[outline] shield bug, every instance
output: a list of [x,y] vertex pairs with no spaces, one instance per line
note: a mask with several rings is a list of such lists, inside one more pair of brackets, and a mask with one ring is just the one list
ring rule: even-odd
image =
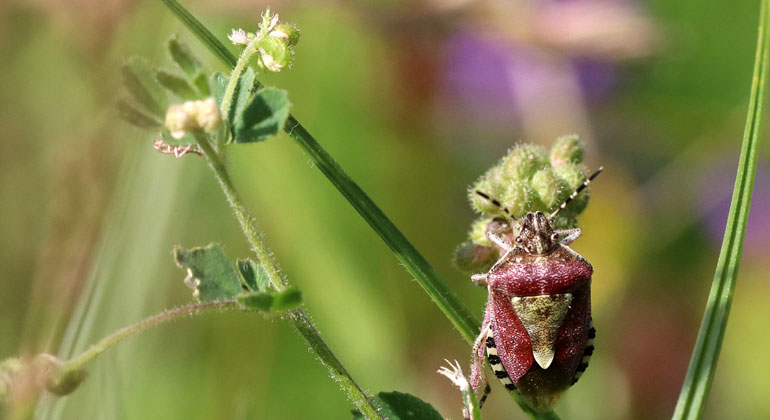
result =
[[495,218],[487,225],[486,236],[500,251],[501,258],[494,263],[487,273],[473,275],[472,279],[478,286],[487,286],[489,295],[481,331],[474,344],[471,383],[476,392],[484,385],[484,393],[479,402],[483,403],[490,389],[484,378],[482,361],[486,358],[494,374],[508,390],[519,394],[537,411],[547,411],[557,402],[562,393],[575,383],[586,369],[594,349],[593,342],[595,331],[591,317],[590,286],[593,269],[588,261],[567,246],[581,235],[580,229],[554,230],[552,223],[557,214],[563,209],[601,172],[601,168],[583,182],[552,214],[547,216],[542,211],[530,212],[520,219],[514,219],[509,211],[500,202],[481,191],[474,192],[492,203],[508,216]]

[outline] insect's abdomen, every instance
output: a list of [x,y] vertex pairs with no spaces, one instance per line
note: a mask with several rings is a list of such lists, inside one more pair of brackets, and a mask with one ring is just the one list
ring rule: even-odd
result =
[[573,299],[569,310],[562,323],[554,344],[555,356],[552,363],[545,369],[531,359],[533,350],[529,337],[523,327],[518,328],[521,323],[508,297],[494,296],[494,315],[488,329],[486,341],[487,358],[494,373],[507,389],[515,391],[527,400],[532,407],[540,411],[547,411],[559,398],[561,394],[574,384],[587,367],[588,360],[593,352],[593,338],[595,334],[590,316],[590,283],[573,291]]
[[505,388],[512,392],[516,390],[516,387],[502,363],[500,358],[497,352],[496,345],[491,327],[487,329],[487,335],[485,344],[488,363],[494,374],[501,382]]

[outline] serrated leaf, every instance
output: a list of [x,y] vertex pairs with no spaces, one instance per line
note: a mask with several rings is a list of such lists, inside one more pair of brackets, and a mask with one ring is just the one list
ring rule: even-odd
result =
[[259,90],[250,98],[249,102],[241,112],[234,118],[234,140],[238,143],[246,143],[260,141],[278,133],[284,126],[289,115],[290,104],[286,91],[268,87]]
[[162,86],[175,95],[185,100],[193,100],[198,99],[198,95],[192,86],[188,82],[188,81],[180,77],[164,71],[158,71],[156,74],[156,79]]
[[298,307],[302,304],[302,296],[300,291],[295,288],[290,288],[282,291],[268,290],[257,292],[244,292],[238,295],[237,299],[240,304],[249,309],[258,310],[264,312],[280,312],[294,309]]
[[148,112],[157,117],[163,119],[168,105],[168,100],[163,89],[154,78],[149,66],[141,59],[137,57],[132,57],[123,65],[122,70],[123,83],[127,90],[136,101],[145,108]]
[[245,283],[249,290],[254,291],[265,290],[270,287],[270,282],[266,271],[261,265],[257,264],[251,260],[247,259],[245,260],[238,260],[236,265]]
[[116,105],[119,114],[122,119],[131,124],[140,128],[151,129],[160,127],[163,125],[161,121],[139,110],[132,105],[124,101],[120,100]]
[[178,246],[174,250],[175,261],[179,267],[191,270],[193,277],[201,281],[198,287],[200,301],[204,302],[213,301],[232,300],[243,290],[237,273],[233,265],[227,257],[221,245],[217,243],[212,243],[205,247],[197,247],[188,250]]
[[[371,399],[381,416],[390,420],[443,420],[439,412],[429,404],[410,394],[395,391],[391,392],[381,392]],[[353,415],[354,420],[364,419],[364,416],[355,409]]]
[[240,115],[245,107],[249,104],[250,99],[254,93],[255,87],[256,74],[253,69],[249,67],[242,73],[240,78],[237,83],[228,117],[228,121],[234,121],[234,116]]
[[217,103],[221,106],[222,101],[226,88],[228,81],[228,77],[220,72],[215,72],[211,74],[210,79],[212,89],[212,93]]

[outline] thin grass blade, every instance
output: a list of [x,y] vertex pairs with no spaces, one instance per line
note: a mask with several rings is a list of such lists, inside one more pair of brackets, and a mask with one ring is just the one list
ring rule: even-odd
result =
[[727,224],[712,286],[700,330],[674,414],[672,419],[697,419],[701,418],[714,377],[728,318],[740,262],[752,195],[757,161],[757,155],[767,84],[768,58],[770,54],[770,44],[768,36],[770,17],[769,0],[761,0],[757,47],[748,113],[743,139],[736,179]]

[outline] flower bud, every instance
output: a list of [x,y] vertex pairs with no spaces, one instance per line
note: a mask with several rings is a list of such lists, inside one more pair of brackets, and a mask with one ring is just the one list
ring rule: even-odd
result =
[[245,45],[249,43],[249,38],[244,30],[240,29],[232,29],[232,32],[228,35],[228,39],[235,45]]
[[284,24],[280,24],[275,27],[269,34],[269,36],[283,40],[290,48],[298,43],[300,37],[300,33],[298,29],[293,25]]
[[258,46],[260,57],[260,62],[265,69],[272,72],[279,72],[291,64],[292,57],[293,55],[291,49],[286,42],[278,38],[270,37],[266,37],[258,42]]
[[573,134],[565,136],[559,137],[555,142],[551,149],[550,156],[550,161],[553,166],[559,166],[565,163],[579,164],[583,162],[584,154],[584,147],[577,134]]
[[199,101],[196,119],[198,126],[206,132],[213,132],[218,127],[221,122],[221,116],[219,108],[214,98],[212,97],[203,101]]
[[188,131],[195,130],[202,130],[207,132],[211,132],[217,128],[221,122],[221,115],[214,98],[209,98],[205,100],[188,101],[184,103],[170,106],[167,112],[165,123],[172,137],[178,140],[182,139]]

